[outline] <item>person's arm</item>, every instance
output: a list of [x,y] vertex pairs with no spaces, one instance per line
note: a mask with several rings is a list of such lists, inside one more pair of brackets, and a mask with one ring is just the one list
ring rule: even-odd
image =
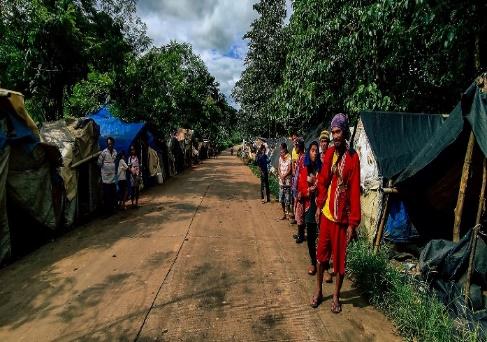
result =
[[308,197],[309,195],[307,178],[308,174],[307,169],[306,167],[302,167],[299,174],[298,181],[298,197],[303,199]]
[[102,151],[99,156],[97,161],[97,165],[100,167],[104,166],[103,165],[104,160],[105,156],[105,155],[104,151]]
[[360,164],[357,152],[353,157],[353,167],[349,182],[350,196],[350,206],[349,225],[355,228],[360,224],[361,218],[360,188]]

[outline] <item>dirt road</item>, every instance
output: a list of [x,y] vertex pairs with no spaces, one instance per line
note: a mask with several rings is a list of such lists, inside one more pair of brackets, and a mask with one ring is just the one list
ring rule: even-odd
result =
[[[360,297],[358,291],[345,284],[343,295],[343,312],[337,316],[330,312],[330,295],[317,310],[308,306],[315,280],[306,274],[308,259],[305,245],[296,245],[291,237],[295,228],[279,220],[279,207],[277,203],[262,205],[258,197],[258,179],[236,158],[225,154],[144,193],[141,203],[142,207],[82,226],[0,271],[0,341],[113,341],[117,340],[162,341],[291,341],[398,341],[391,324]],[[324,289],[330,294],[331,284]]]

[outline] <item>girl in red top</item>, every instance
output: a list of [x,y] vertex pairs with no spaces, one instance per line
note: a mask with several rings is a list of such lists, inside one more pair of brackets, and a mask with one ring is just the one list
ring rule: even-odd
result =
[[[317,205],[321,211],[320,228],[320,233],[317,250],[318,269],[317,276],[317,288],[311,303],[312,307],[317,307],[323,299],[322,289],[324,266],[333,255],[333,264],[336,275],[336,284],[331,307],[333,313],[341,313],[340,292],[345,272],[346,248],[361,219],[360,196],[360,164],[358,155],[354,150],[350,149],[346,141],[349,137],[349,130],[347,117],[343,114],[337,114],[332,121],[331,127],[334,146],[328,149],[324,158],[324,165],[318,177],[317,194],[318,194]],[[325,243],[327,241],[332,243]]]
[[319,156],[319,147],[318,142],[313,141],[308,148],[302,167],[301,166],[298,182],[298,198],[303,203],[304,215],[304,221],[307,232],[307,242],[311,263],[308,269],[308,274],[312,275],[316,274],[317,268],[316,248],[317,228],[316,213],[317,207],[316,203],[317,197],[317,176],[321,169],[321,160]]

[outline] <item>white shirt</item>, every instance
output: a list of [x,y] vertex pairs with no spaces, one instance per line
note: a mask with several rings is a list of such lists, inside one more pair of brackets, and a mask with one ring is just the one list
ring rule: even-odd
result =
[[111,184],[115,183],[115,161],[117,157],[117,152],[114,148],[112,154],[106,147],[99,156],[98,160],[98,164],[101,168],[101,172],[102,182],[105,184]]
[[118,180],[126,180],[126,172],[128,168],[128,166],[124,160],[122,159],[120,159],[118,167],[117,176]]

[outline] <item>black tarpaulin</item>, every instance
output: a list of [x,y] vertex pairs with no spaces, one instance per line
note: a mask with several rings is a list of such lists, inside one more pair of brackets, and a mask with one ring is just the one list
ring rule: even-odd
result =
[[437,114],[409,113],[387,112],[361,112],[360,117],[364,126],[370,144],[376,158],[380,175],[388,180],[404,170],[424,147],[426,142],[439,130],[445,121],[445,116]]

